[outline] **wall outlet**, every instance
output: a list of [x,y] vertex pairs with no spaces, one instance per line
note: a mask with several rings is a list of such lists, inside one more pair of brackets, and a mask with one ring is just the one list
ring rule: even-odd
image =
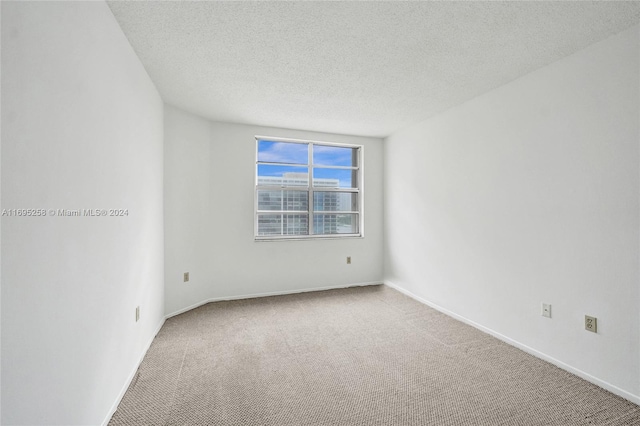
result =
[[598,318],[585,315],[585,330],[592,332],[597,333],[597,319]]
[[347,256],[346,261],[347,264],[351,264],[351,257],[349,256]]
[[138,322],[140,318],[140,308],[141,307],[137,306],[135,312],[135,321]]
[[551,318],[551,304],[547,304],[543,303],[542,306],[542,310],[541,315],[544,317]]
[[185,272],[183,275],[183,282],[188,282],[189,280],[189,272]]

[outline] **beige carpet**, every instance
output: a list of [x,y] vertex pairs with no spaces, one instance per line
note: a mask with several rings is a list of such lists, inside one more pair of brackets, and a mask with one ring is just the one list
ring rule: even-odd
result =
[[154,341],[109,425],[509,425],[640,425],[640,407],[481,332],[448,317],[384,286],[374,286],[254,299],[211,303],[168,320]]

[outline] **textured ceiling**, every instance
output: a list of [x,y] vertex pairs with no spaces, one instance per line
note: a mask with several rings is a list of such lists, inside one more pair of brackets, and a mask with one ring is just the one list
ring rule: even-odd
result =
[[214,2],[108,2],[116,18],[158,89],[165,102],[213,120],[358,135],[385,136],[400,128],[420,121],[490,90],[640,22],[640,2]]

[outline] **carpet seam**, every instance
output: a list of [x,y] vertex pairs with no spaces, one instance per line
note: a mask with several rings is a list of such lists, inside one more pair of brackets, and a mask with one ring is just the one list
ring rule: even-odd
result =
[[167,425],[173,416],[174,411],[175,407],[176,396],[179,388],[179,384],[182,374],[183,368],[188,350],[191,343],[191,338],[186,342],[185,348],[176,380],[175,385],[174,391],[171,398],[170,405],[171,408],[169,414],[165,420],[164,423],[165,426]]

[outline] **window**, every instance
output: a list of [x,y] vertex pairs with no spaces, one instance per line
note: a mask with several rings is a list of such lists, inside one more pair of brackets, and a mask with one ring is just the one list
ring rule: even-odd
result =
[[255,240],[343,237],[357,237],[362,235],[362,146],[260,137],[256,137],[255,202]]

